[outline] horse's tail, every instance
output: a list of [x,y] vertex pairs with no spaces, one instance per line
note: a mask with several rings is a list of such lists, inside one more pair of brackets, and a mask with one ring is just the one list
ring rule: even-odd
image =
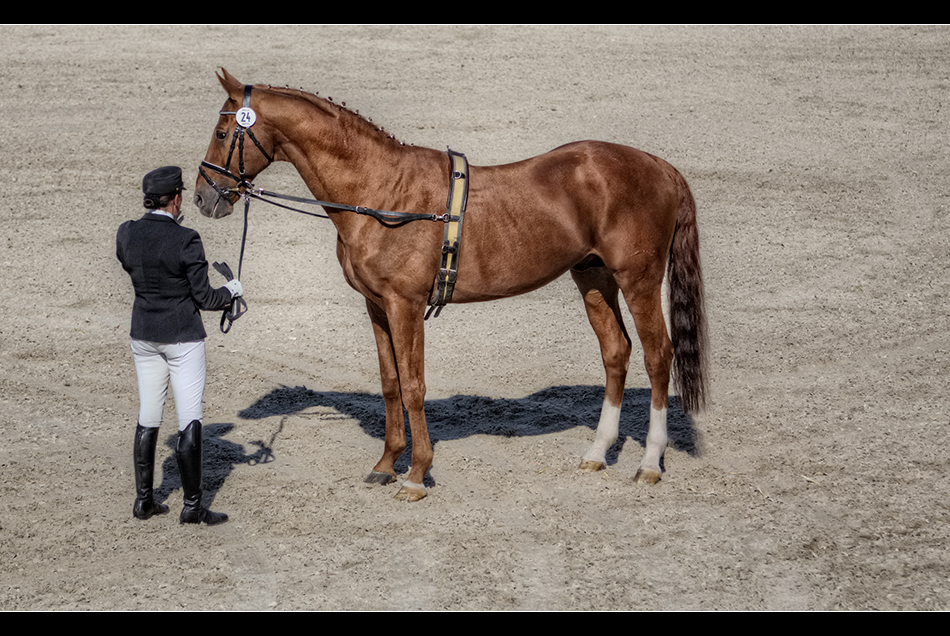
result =
[[671,336],[674,349],[674,362],[673,369],[674,381],[683,409],[688,413],[703,409],[706,403],[707,347],[707,327],[698,230],[696,218],[696,204],[685,178],[674,169],[674,176],[680,192],[680,205],[668,263],[669,301]]

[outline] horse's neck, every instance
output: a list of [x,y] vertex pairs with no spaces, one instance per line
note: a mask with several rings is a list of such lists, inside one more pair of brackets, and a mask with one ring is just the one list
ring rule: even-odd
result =
[[[332,104],[298,106],[299,112],[281,118],[279,128],[282,138],[283,157],[293,165],[316,198],[334,203],[403,211],[418,212],[419,200],[447,187],[445,177],[446,155],[435,150],[405,146],[374,129],[357,115]],[[411,189],[398,189],[396,183],[411,184]]]
[[[363,146],[366,142],[355,143],[332,127],[332,120],[319,127],[311,125],[304,116],[283,124],[281,131],[285,140],[282,144],[283,154],[294,167],[317,198],[354,205],[346,199],[356,194],[355,189],[359,181],[353,176],[353,168],[361,165],[357,159],[362,152],[357,148]],[[351,166],[350,170],[346,170],[345,166]]]

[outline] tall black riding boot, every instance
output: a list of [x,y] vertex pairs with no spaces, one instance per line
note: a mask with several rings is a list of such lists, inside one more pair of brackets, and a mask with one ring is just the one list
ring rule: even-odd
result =
[[177,459],[181,477],[184,500],[184,506],[180,516],[180,522],[193,524],[204,523],[211,525],[219,524],[228,521],[228,516],[223,513],[213,512],[201,506],[202,494],[202,443],[201,424],[200,420],[194,420],[184,430],[180,432],[177,447]]
[[133,452],[134,469],[136,485],[136,497],[133,508],[133,516],[138,519],[145,520],[156,514],[165,514],[170,510],[167,506],[155,502],[153,498],[153,481],[155,454],[159,429],[155,427],[145,427],[137,425],[135,433]]

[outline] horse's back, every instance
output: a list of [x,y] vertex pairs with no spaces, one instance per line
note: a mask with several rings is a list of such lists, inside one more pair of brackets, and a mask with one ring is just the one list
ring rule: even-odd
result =
[[667,250],[675,223],[678,195],[672,167],[662,159],[628,146],[598,141],[582,141],[566,144],[534,158],[496,166],[472,166],[468,208],[464,221],[457,295],[459,301],[498,298],[530,291],[546,284],[591,255],[598,256],[609,265],[622,266],[634,252]]

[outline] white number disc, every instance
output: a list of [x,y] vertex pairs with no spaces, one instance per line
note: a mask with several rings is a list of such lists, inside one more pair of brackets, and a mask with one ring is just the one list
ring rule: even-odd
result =
[[245,107],[238,110],[236,114],[236,118],[237,124],[245,128],[252,127],[256,120],[256,114],[254,110],[248,107]]

